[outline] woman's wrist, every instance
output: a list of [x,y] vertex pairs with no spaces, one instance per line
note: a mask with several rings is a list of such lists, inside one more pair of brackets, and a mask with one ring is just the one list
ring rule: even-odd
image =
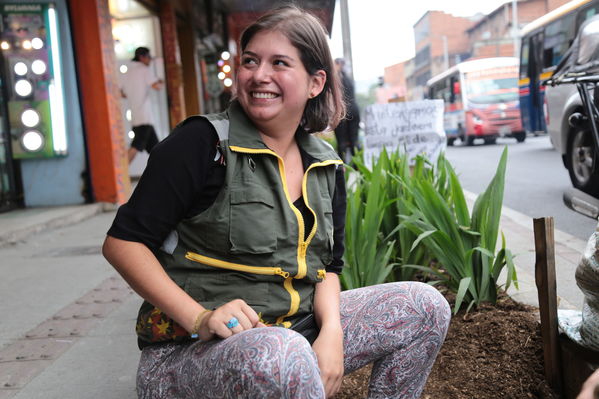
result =
[[202,326],[202,323],[206,317],[212,311],[208,309],[204,309],[197,315],[192,328],[190,331],[190,336],[193,338],[197,338],[199,337],[199,333]]
[[342,332],[342,328],[341,324],[339,320],[329,320],[321,323],[320,327],[320,331],[335,332]]

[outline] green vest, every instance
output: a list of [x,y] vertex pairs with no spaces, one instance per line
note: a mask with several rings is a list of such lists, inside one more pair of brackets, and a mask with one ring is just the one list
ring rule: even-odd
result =
[[[202,116],[213,124],[219,136],[219,150],[227,167],[224,184],[214,203],[207,209],[199,214],[181,221],[167,239],[156,255],[170,277],[205,308],[212,309],[234,299],[242,299],[252,307],[266,324],[290,327],[300,316],[313,311],[314,285],[324,279],[326,266],[332,261],[333,235],[332,201],[335,185],[335,168],[342,163],[329,144],[302,131],[295,133],[299,147],[308,154],[312,161],[303,176],[302,193],[308,209],[314,216],[314,224],[310,232],[306,233],[302,215],[293,204],[295,198],[290,198],[287,190],[283,160],[263,143],[259,134],[238,103],[234,102],[225,113]],[[156,308],[144,301],[138,318],[137,331],[141,340],[151,342],[185,338],[189,334]]]

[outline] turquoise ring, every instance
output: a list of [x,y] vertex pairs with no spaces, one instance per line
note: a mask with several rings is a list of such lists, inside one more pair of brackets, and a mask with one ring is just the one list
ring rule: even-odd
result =
[[236,317],[232,317],[227,323],[226,325],[229,329],[233,329],[235,327],[239,325],[239,322],[237,318]]

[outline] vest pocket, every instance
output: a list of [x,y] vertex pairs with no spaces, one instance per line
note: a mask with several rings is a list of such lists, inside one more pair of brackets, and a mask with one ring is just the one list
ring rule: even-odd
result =
[[230,204],[230,228],[229,235],[231,246],[230,252],[235,254],[246,253],[254,254],[271,253],[277,249],[276,228],[274,217],[274,205],[272,194],[265,192],[266,188],[260,188],[250,187],[242,191],[231,191]]
[[185,291],[193,298],[203,306],[209,309],[213,309],[233,300],[238,299],[242,299],[258,313],[266,311],[266,304],[270,299],[269,290],[269,286],[273,282],[249,280],[236,273],[218,272],[218,274],[204,274],[196,276],[192,276],[187,279],[185,286]]

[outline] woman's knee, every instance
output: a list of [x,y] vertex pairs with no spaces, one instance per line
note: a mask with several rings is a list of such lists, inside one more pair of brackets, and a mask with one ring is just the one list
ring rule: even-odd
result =
[[422,315],[423,322],[441,330],[445,333],[449,325],[451,314],[450,306],[444,296],[435,288],[431,285],[419,282],[398,282],[396,283],[386,284],[390,290],[394,291],[398,294],[388,296],[388,300],[392,297],[391,302],[396,301],[395,305],[399,307],[408,306],[414,308],[409,313]]
[[[422,283],[416,283],[422,286],[423,295],[425,299],[423,300],[424,306],[428,308],[433,318],[438,326],[446,331],[449,325],[451,318],[451,309],[447,300],[437,289],[430,285]],[[426,302],[428,302],[429,306],[426,306]]]

